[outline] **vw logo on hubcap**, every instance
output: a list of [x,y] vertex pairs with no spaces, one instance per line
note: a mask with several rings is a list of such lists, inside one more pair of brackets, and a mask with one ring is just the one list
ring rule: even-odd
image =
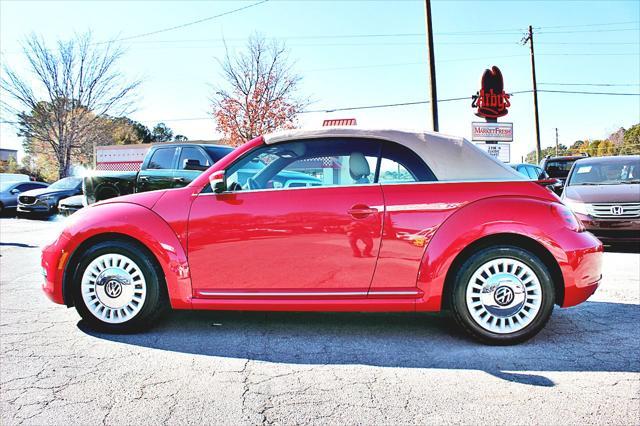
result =
[[112,298],[116,298],[120,296],[122,292],[122,284],[119,282],[115,280],[109,280],[105,285],[105,292],[108,296]]
[[509,287],[505,286],[501,286],[496,289],[494,294],[494,298],[496,302],[499,306],[506,306],[513,302],[515,296],[513,290]]

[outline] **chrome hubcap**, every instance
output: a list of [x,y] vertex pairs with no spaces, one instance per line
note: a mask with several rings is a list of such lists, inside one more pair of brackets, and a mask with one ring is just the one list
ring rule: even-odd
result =
[[144,303],[146,296],[146,281],[140,268],[129,258],[120,254],[110,253],[98,257],[89,264],[83,274],[81,286],[83,300],[91,313],[100,320],[110,323],[122,323],[128,321],[138,314]]
[[468,284],[466,292],[466,299],[467,309],[476,323],[485,329],[495,333],[503,334],[516,332],[523,329],[533,321],[540,309],[542,298],[542,289],[538,278],[531,268],[518,260],[506,258],[500,258],[485,263],[475,271]]

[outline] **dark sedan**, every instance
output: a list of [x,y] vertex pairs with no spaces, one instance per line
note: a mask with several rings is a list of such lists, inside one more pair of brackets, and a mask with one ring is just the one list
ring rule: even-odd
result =
[[42,182],[18,181],[10,181],[6,182],[2,181],[0,184],[0,213],[4,213],[6,211],[15,209],[17,205],[17,199],[20,194],[30,190],[46,188],[48,184]]
[[18,203],[17,210],[18,214],[34,214],[51,215],[56,213],[58,204],[61,199],[77,195],[82,193],[82,178],[78,177],[67,177],[57,181],[46,188],[31,190],[21,194],[18,198]]

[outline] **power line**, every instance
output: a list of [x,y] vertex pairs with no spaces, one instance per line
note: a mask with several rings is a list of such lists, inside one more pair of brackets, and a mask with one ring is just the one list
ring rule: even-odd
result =
[[[345,111],[371,109],[386,108],[404,106],[411,106],[431,103],[429,100],[414,101],[382,104],[365,105],[350,107],[329,108],[301,111],[300,114],[315,113],[325,113]],[[581,91],[557,90],[552,90],[538,89],[538,93],[574,94],[593,95],[630,96],[640,96],[640,93],[603,92]],[[161,119],[137,120],[144,123],[150,123],[188,121],[213,120],[213,117],[189,117]],[[463,97],[458,97],[442,99],[438,99],[438,102],[448,102],[464,100],[471,100],[471,96],[465,96]],[[532,93],[532,90],[511,91],[509,95]],[[3,124],[17,124],[17,122],[5,121],[0,121]]]
[[579,91],[557,90],[551,90],[546,89],[542,90],[538,90],[538,92],[553,93],[577,94],[598,95],[603,95],[624,96],[640,96],[640,93],[630,93],[608,92],[601,92]]
[[594,29],[586,30],[564,31],[541,31],[536,33],[536,35],[543,34],[561,34],[584,33],[589,33],[610,32],[614,32],[635,31],[639,31],[640,28],[626,28],[622,29],[600,29],[592,30]]
[[225,16],[231,14],[254,7],[267,2],[270,0],[262,0],[255,3],[231,10],[215,15],[197,20],[174,26],[153,31],[125,37],[113,39],[105,42],[97,43],[95,44],[101,44],[113,42],[118,41],[125,41],[149,36],[174,30],[183,28],[201,23]]
[[584,24],[574,25],[563,25],[551,26],[533,27],[537,30],[550,28],[552,29],[557,28],[570,28],[593,27],[600,26],[619,25],[636,24],[640,23],[640,21],[625,21],[623,22],[597,23]]
[[611,87],[634,86],[640,86],[640,83],[617,84],[613,83],[614,84],[606,83],[539,83],[537,84],[544,85],[569,86],[594,86]]

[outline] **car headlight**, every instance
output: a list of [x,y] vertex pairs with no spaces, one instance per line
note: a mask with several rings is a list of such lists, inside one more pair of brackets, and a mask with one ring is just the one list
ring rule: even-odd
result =
[[47,196],[38,197],[39,200],[47,202],[55,200],[55,196],[51,195],[47,195]]
[[588,204],[580,202],[564,199],[563,203],[570,208],[573,212],[585,215],[589,215],[589,213]]

